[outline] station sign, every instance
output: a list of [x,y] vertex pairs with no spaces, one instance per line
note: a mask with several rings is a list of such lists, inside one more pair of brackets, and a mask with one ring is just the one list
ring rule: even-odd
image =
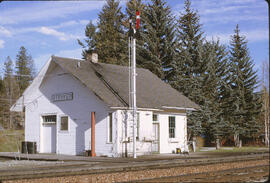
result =
[[73,92],[68,92],[70,93],[60,93],[54,94],[51,96],[51,100],[52,102],[65,101],[73,100]]

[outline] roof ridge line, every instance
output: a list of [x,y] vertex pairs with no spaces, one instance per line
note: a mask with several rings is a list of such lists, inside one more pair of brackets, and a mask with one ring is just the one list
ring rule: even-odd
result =
[[129,105],[118,93],[109,83],[109,82],[106,81],[102,75],[102,74],[99,73],[95,67],[97,67],[93,64],[95,63],[90,62],[92,67],[95,72],[95,73],[97,76],[104,84],[116,97],[124,106],[129,107]]

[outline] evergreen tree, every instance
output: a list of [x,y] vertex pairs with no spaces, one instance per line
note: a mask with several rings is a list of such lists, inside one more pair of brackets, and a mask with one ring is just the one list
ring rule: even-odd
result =
[[13,128],[14,126],[13,114],[10,110],[10,108],[19,96],[19,90],[18,85],[14,76],[13,67],[13,63],[10,57],[7,57],[7,59],[4,64],[4,73],[3,86],[4,90],[2,94],[2,97],[6,99],[1,102],[5,105],[4,106],[2,112],[2,117],[3,123],[6,128]]
[[144,25],[143,32],[141,33],[144,44],[143,59],[138,64],[144,68],[148,69],[162,79],[168,80],[169,74],[171,68],[171,63],[175,58],[175,43],[176,45],[175,36],[175,25],[174,18],[172,14],[171,9],[164,0],[151,0],[151,4],[148,4],[144,12]]
[[8,55],[7,59],[4,64],[5,68],[4,66],[4,78],[7,79],[12,77],[13,75],[13,63],[10,57]]
[[260,113],[262,105],[259,95],[254,92],[257,87],[257,73],[253,70],[254,65],[249,53],[247,46],[247,42],[244,36],[240,36],[239,32],[240,32],[238,25],[236,25],[235,33],[232,37],[230,45],[230,50],[231,74],[232,78],[231,85],[232,91],[231,116],[230,121],[235,138],[236,141],[243,137],[251,137],[253,133],[257,131],[260,128],[256,122],[256,116]]
[[203,58],[204,52],[203,47],[203,43],[204,39],[203,34],[201,27],[199,15],[195,11],[190,9],[190,4],[189,0],[185,0],[185,12],[181,14],[181,15],[178,21],[178,42],[179,44],[177,48],[178,53],[176,62],[174,65],[172,72],[173,77],[170,79],[170,83],[177,89],[192,100],[200,105],[204,102],[200,97],[202,83],[202,79],[201,75],[205,72],[205,68],[207,60],[206,58]]
[[20,94],[24,93],[23,92],[28,86],[33,79],[35,74],[34,64],[31,55],[28,54],[26,49],[22,46],[19,51],[19,52],[16,57],[16,77],[20,90]]
[[83,49],[82,55],[84,60],[85,58],[86,60],[86,56],[89,54],[90,54],[95,51],[96,47],[96,27],[92,22],[91,20],[86,26],[85,31],[85,35],[87,38],[83,40],[85,41],[87,45],[86,45],[82,42],[79,40],[78,41],[79,45],[81,45]]
[[18,84],[14,75],[14,66],[13,62],[9,56],[8,56],[6,61],[4,63],[4,76],[3,80],[5,91],[5,92],[7,99],[10,98],[12,99],[12,105],[18,97],[19,97],[20,93]]
[[99,15],[98,29],[99,31],[97,33],[96,50],[99,55],[99,57],[103,62],[108,63],[123,65],[127,64],[127,42],[124,38],[124,30],[123,25],[124,15],[121,11],[121,7],[119,7],[119,1],[111,0],[107,0],[107,1],[106,5],[102,8],[102,12]]
[[4,63],[4,83],[6,91],[6,96],[9,98],[13,99],[13,93],[12,95],[13,89],[14,81],[15,81],[14,77],[13,68],[13,63],[10,57],[8,56],[6,61]]
[[224,45],[220,45],[219,42],[212,41],[204,43],[204,53],[209,56],[205,56],[208,60],[205,72],[202,76],[203,77],[202,94],[204,98],[204,105],[201,106],[201,110],[200,114],[204,117],[203,124],[204,134],[208,136],[207,140],[208,139],[220,139],[223,137],[228,135],[230,129],[228,123],[223,116],[224,112],[222,106],[222,101],[220,100],[225,100],[225,97],[223,95],[223,88],[228,88],[228,76],[229,72],[228,65],[228,60],[226,48]]
[[[171,68],[170,73],[168,79],[169,83],[176,89],[181,92],[190,99],[196,103],[201,106],[204,104],[204,98],[202,94],[203,79],[203,75],[206,71],[206,64],[208,60],[207,56],[204,52],[203,42],[204,40],[203,33],[201,29],[200,18],[196,11],[192,10],[190,7],[191,5],[189,0],[186,0],[185,3],[184,11],[179,18],[178,22],[177,33],[178,40],[177,53],[177,59],[171,63]],[[192,133],[194,135],[198,135],[202,130],[202,125],[203,117],[201,114],[201,110],[189,113],[188,122],[188,127],[189,133]]]
[[121,7],[119,7],[119,1],[111,0],[107,0],[105,5],[103,6],[102,10],[99,14],[98,22],[96,27],[90,22],[87,26],[85,30],[85,34],[87,38],[86,37],[85,41],[88,45],[84,45],[80,40],[79,43],[84,49],[82,54],[84,58],[86,53],[90,53],[93,51],[97,52],[100,62],[115,64],[122,65],[127,65],[127,40],[125,40],[124,29],[123,25],[124,15],[121,11]]

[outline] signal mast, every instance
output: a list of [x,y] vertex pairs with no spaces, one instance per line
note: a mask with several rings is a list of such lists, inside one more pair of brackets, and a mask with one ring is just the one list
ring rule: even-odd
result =
[[[140,19],[140,15],[139,11],[136,11],[136,29],[133,27],[132,18],[131,16],[129,20],[130,27],[129,34],[129,59],[131,57],[131,62],[130,64],[130,59],[129,60],[129,64],[131,72],[131,76],[129,73],[129,99],[130,97],[131,101],[129,101],[129,107],[132,111],[133,134],[133,158],[136,158],[136,137],[137,115],[136,96],[136,35],[138,35],[139,29]],[[131,91],[130,89],[131,87]]]

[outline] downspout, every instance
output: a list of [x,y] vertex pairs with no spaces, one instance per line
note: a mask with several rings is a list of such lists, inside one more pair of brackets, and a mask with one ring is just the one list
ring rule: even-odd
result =
[[94,157],[96,156],[95,149],[95,112],[91,112],[91,156]]

